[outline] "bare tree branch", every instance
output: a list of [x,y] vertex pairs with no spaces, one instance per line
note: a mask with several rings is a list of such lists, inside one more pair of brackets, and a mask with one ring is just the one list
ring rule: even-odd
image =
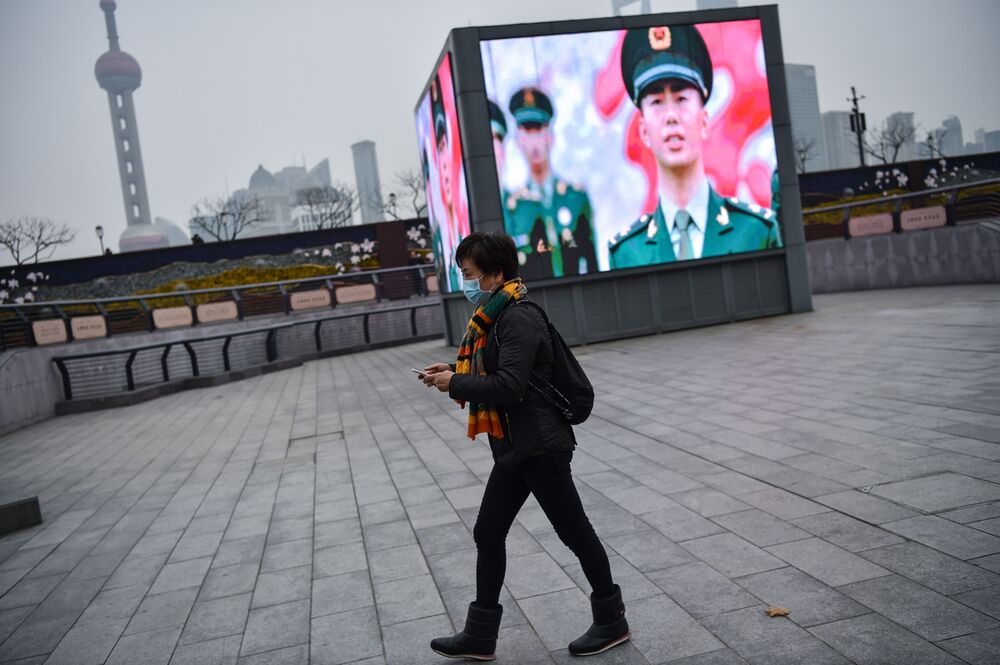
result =
[[349,225],[354,213],[360,204],[355,188],[343,183],[337,182],[328,187],[317,187],[300,190],[297,194],[297,204],[304,209],[307,220],[307,225],[312,229],[327,229]]
[[917,126],[901,122],[891,123],[885,119],[881,124],[870,130],[864,138],[864,144],[865,152],[885,164],[895,163],[903,146],[908,143],[912,143],[917,132]]
[[64,223],[58,224],[52,219],[23,215],[11,218],[0,224],[0,246],[10,253],[16,265],[22,265],[29,262],[37,263],[49,259],[58,246],[72,241],[76,234],[75,230],[71,229]]
[[409,202],[408,209],[413,211],[414,217],[425,217],[427,212],[427,205],[425,187],[425,181],[420,171],[413,169],[408,169],[396,173],[395,178],[400,197],[405,199]]
[[229,197],[222,196],[204,199],[192,206],[192,228],[198,232],[202,232],[218,241],[234,240],[252,227],[269,219],[269,212],[256,195],[243,193]]
[[794,146],[797,171],[805,174],[807,162],[812,158],[817,156],[816,145],[816,139],[809,137],[804,137],[794,139]]

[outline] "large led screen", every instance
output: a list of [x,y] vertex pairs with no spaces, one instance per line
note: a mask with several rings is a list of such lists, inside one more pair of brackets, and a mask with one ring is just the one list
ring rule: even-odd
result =
[[419,150],[423,173],[435,258],[442,290],[448,292],[461,291],[460,271],[454,260],[455,250],[460,240],[470,233],[468,198],[449,53],[445,54],[427,91],[421,99],[416,112],[416,124]]
[[556,277],[725,255],[781,247],[782,239],[772,194],[777,191],[776,156],[760,21],[746,20],[597,32],[489,40],[480,43],[505,225],[518,247],[522,274],[528,278]]

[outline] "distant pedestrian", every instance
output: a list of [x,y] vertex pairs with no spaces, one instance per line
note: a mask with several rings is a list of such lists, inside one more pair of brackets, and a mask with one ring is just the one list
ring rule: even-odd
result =
[[586,515],[570,471],[575,439],[571,424],[537,391],[529,388],[529,376],[552,380],[553,348],[543,313],[527,300],[527,289],[518,276],[517,248],[510,235],[475,232],[461,240],[454,257],[461,270],[464,294],[477,308],[470,321],[455,365],[437,363],[426,367],[420,379],[462,403],[469,410],[468,435],[487,434],[495,463],[487,482],[473,534],[478,551],[476,571],[476,600],[470,604],[464,630],[453,636],[433,639],[430,647],[442,656],[492,661],[503,609],[498,602],[506,566],[505,542],[510,527],[529,494],[533,494],[563,543],[577,556],[592,590],[593,625],[568,647],[571,654],[583,655],[597,654],[630,639],[620,587],[614,584],[607,555]]

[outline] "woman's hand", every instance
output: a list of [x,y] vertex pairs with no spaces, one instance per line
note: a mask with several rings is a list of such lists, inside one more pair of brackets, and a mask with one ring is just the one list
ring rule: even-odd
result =
[[436,363],[423,368],[426,375],[436,374],[441,372],[450,371],[451,369],[450,365],[443,363]]
[[454,374],[446,364],[445,369],[436,372],[423,375],[422,379],[425,385],[429,387],[435,387],[442,392],[448,392],[451,379]]

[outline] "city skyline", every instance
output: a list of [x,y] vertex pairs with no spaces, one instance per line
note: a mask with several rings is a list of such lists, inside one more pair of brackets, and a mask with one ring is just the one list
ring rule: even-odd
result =
[[[571,6],[515,0],[504,4],[436,0],[426,3],[385,2],[378,5],[336,2],[261,3],[226,0],[210,3],[181,0],[170,4],[118,1],[121,38],[143,65],[144,79],[134,99],[142,124],[142,142],[152,215],[184,225],[196,201],[228,192],[228,182],[243,182],[258,164],[298,164],[329,156],[334,179],[353,180],[352,145],[367,138],[378,144],[381,182],[391,186],[395,172],[418,168],[411,110],[451,27],[605,16],[612,14],[609,0],[584,0]],[[0,48],[6,49],[0,76],[4,90],[20,92],[22,103],[5,107],[0,129],[4,178],[0,184],[0,218],[29,213],[67,222],[79,231],[75,242],[57,252],[54,259],[98,253],[93,227],[100,223],[112,239],[124,230],[115,154],[107,138],[107,99],[94,84],[92,62],[107,45],[98,0],[43,0],[36,3],[0,2]],[[850,85],[857,84],[870,125],[901,109],[912,110],[923,130],[939,127],[948,116],[957,115],[968,141],[981,127],[986,135],[1000,128],[1000,92],[985,83],[1000,52],[986,28],[1000,20],[1000,5],[982,0],[863,3],[853,0],[831,7],[816,0],[779,1],[785,62],[812,64],[817,70],[819,111],[846,110]],[[694,10],[695,2],[651,1],[652,12]],[[962,50],[937,50],[935,63],[919,57],[929,43],[962,43]],[[47,57],[26,60],[22,54],[42,51]]]

